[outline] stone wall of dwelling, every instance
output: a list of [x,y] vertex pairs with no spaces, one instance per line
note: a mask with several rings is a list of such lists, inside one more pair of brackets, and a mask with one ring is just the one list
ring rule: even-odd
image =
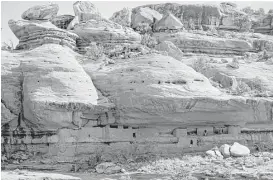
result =
[[240,138],[241,137],[247,140],[247,141],[254,142],[269,142],[273,143],[273,130],[271,131],[260,131],[262,132],[256,131],[252,132],[250,131],[248,132],[244,132],[240,134]]
[[[194,151],[200,149],[204,150],[209,147],[226,143],[231,144],[235,142],[246,144],[246,141],[256,142],[261,141],[273,142],[273,132],[269,132],[241,133],[241,128],[238,126],[216,126],[218,127],[208,126],[188,127],[188,128],[173,126],[146,126],[134,125],[112,124],[102,125],[94,124],[77,129],[70,129],[66,128],[60,129],[56,133],[48,132],[40,133],[27,133],[24,135],[17,135],[13,133],[8,136],[2,136],[2,153],[9,153],[20,150],[24,150],[36,153],[46,154],[57,157],[62,156],[70,156],[72,157],[84,153],[96,153],[99,148],[122,149],[131,148],[134,146],[146,147],[148,145],[152,146],[151,151],[154,153],[165,151],[174,152],[180,152],[184,150]],[[159,147],[162,149],[157,149]]]

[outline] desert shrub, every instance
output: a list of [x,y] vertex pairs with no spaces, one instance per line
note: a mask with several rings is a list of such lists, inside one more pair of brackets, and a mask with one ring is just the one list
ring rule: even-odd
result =
[[135,29],[135,30],[141,34],[151,33],[152,31],[152,29],[148,23],[139,23]]
[[203,72],[207,70],[210,66],[209,63],[210,59],[208,57],[204,56],[202,57],[198,57],[198,58],[194,60],[193,65],[193,69],[198,72]]
[[86,51],[85,56],[89,59],[93,60],[97,60],[98,59],[104,55],[104,50],[103,46],[99,45],[97,45],[94,43],[92,43],[88,48],[87,46]]
[[260,92],[264,91],[263,90],[263,88],[261,79],[260,79],[257,77],[255,77],[255,78],[247,83],[248,85],[251,89],[252,90]]
[[145,34],[141,36],[141,44],[146,46],[150,48],[155,48],[155,47],[158,43],[155,37],[153,37],[148,34]]
[[2,42],[1,49],[1,50],[6,51],[13,51],[14,50],[14,46],[12,41],[11,40],[8,42]]
[[235,25],[239,27],[241,31],[249,31],[251,29],[252,25],[251,18],[247,15],[243,15],[245,16],[236,16],[234,20],[235,20]]
[[267,50],[264,50],[258,53],[258,61],[261,62],[268,61],[266,60],[270,59],[270,55],[269,57]]

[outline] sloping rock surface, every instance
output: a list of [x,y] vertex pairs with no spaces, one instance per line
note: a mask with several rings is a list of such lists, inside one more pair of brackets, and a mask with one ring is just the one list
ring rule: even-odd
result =
[[30,8],[21,15],[22,19],[29,20],[39,20],[50,19],[57,15],[59,8],[60,7],[56,4],[50,4],[46,5],[38,5]]
[[133,13],[132,16],[132,28],[136,28],[139,24],[144,23],[146,23],[150,25],[154,23],[156,21],[160,20],[162,18],[162,14],[148,7],[144,7],[146,8],[140,8]]
[[178,60],[181,60],[183,56],[183,55],[182,51],[171,42],[169,41],[164,41],[162,42],[155,47],[156,49],[160,51],[163,51],[167,52],[168,55]]
[[139,42],[140,42],[141,37],[138,33],[134,32],[131,28],[123,27],[120,25],[111,21],[107,20],[96,20],[92,19],[87,22],[78,24],[74,26],[74,32],[78,35],[83,39],[88,42],[112,43]]
[[181,23],[179,19],[178,19],[173,15],[170,13],[169,13],[165,15],[162,19],[155,23],[155,31],[158,31],[166,29],[181,29],[183,28],[183,24]]
[[[257,111],[252,108],[253,104],[256,100],[247,99],[239,97],[228,96],[221,93],[218,89],[214,88],[204,76],[196,72],[184,64],[170,57],[159,55],[151,55],[125,60],[116,60],[115,64],[106,66],[95,71],[93,64],[85,64],[84,67],[87,73],[91,76],[96,87],[115,103],[120,116],[119,123],[145,124],[162,123],[198,124],[231,123],[272,121],[271,116],[267,114],[270,110],[272,102],[265,99],[261,99]],[[259,113],[258,118],[256,113]]]
[[[3,101],[9,100],[8,102],[20,105],[20,98],[16,97],[16,93],[20,94],[21,93],[23,97],[23,108],[24,118],[36,125],[45,129],[53,129],[64,127],[70,127],[75,125],[80,126],[76,120],[80,121],[81,112],[86,112],[99,113],[105,111],[109,107],[107,103],[101,106],[99,103],[99,99],[97,91],[93,84],[91,79],[85,72],[75,58],[76,54],[68,48],[63,48],[62,46],[49,44],[41,46],[30,51],[15,54],[7,52],[2,53],[2,64],[5,69],[9,69],[11,70],[2,72],[2,76],[5,80],[5,74],[11,76],[11,78],[18,78],[16,71],[18,71],[22,73],[20,81],[3,81],[7,84],[2,95]],[[16,114],[22,110],[15,107]],[[8,62],[16,62],[16,67],[12,64]],[[6,92],[13,87],[15,87],[13,91]],[[15,72],[14,76],[11,75]]]

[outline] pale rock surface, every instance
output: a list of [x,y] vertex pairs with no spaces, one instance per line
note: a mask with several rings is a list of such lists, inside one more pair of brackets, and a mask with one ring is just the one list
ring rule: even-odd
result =
[[219,150],[218,148],[216,149],[214,149],[214,151],[217,157],[223,158],[223,156]]
[[[18,53],[10,53],[8,52],[2,53],[2,67],[4,64],[4,68],[9,68],[13,67],[8,63],[19,61],[20,66],[20,70],[22,73],[21,78],[19,83],[15,84],[12,82],[4,82],[7,84],[7,88],[14,86],[19,89],[22,89],[24,99],[23,103],[24,117],[36,125],[42,127],[47,130],[51,129],[55,130],[62,127],[81,126],[81,122],[77,122],[80,120],[81,112],[85,112],[99,113],[108,111],[108,104],[104,105],[100,105],[98,101],[99,97],[90,77],[85,72],[75,58],[76,53],[66,47],[52,44],[48,44],[36,48],[30,51]],[[5,87],[1,98],[5,100],[13,96],[13,91],[6,93]],[[20,104],[20,98],[15,97],[10,99],[11,103],[19,101],[18,104]],[[6,71],[2,72],[2,78],[5,77],[3,73],[9,73]],[[16,72],[16,70],[11,69],[10,73]]]
[[13,171],[2,171],[1,174],[1,179],[4,180],[26,180],[24,179],[31,180],[43,180],[47,179],[54,180],[81,180],[81,178],[71,176],[67,175],[58,174],[54,173],[48,173],[36,172],[32,172],[25,170],[15,170]]
[[164,41],[162,42],[155,47],[155,49],[157,49],[159,51],[163,51],[167,52],[168,56],[170,56],[178,60],[181,60],[183,56],[183,52],[172,43],[173,42],[168,41]]
[[59,15],[61,16],[57,16],[51,19],[50,22],[56,26],[61,29],[67,29],[67,28],[70,23],[75,17],[71,15]]
[[141,8],[136,11],[137,12],[132,13],[132,28],[136,28],[140,23],[146,23],[150,25],[154,23],[162,18],[162,14],[161,14],[158,12],[147,7],[143,8]]
[[18,20],[20,21],[9,20],[9,26],[12,31],[19,40],[19,44],[17,46],[18,49],[31,49],[40,46],[44,44],[58,44],[70,47],[71,49],[75,49],[76,47],[76,39],[79,37],[75,34],[58,28],[50,22],[48,21],[37,21],[39,20],[28,21]]
[[164,16],[164,17],[157,22],[155,23],[154,28],[155,31],[166,30],[179,30],[183,28],[183,25],[180,20],[173,15],[174,14],[168,13]]
[[102,163],[96,166],[96,172],[100,174],[104,173],[105,174],[113,174],[121,172],[121,167],[118,166],[111,162],[106,162]]
[[120,116],[118,123],[139,124],[151,124],[155,123],[162,124],[199,124],[213,124],[224,123],[235,124],[249,122],[264,122],[271,121],[271,116],[268,116],[272,102],[268,99],[261,99],[259,104],[258,111],[252,109],[253,103],[258,101],[254,99],[247,100],[246,98],[226,95],[222,93],[216,88],[211,85],[209,80],[181,62],[168,56],[152,54],[135,58],[131,58],[124,61],[124,59],[116,59],[115,64],[104,66],[97,66],[97,69],[92,62],[88,62],[82,65],[86,72],[91,76],[95,86],[113,102],[115,103],[117,111]]
[[132,10],[128,8],[123,8],[122,10],[114,13],[110,18],[110,20],[123,26],[130,27],[131,25],[131,20]]
[[75,16],[78,16],[80,22],[85,22],[92,19],[99,20],[103,19],[102,18],[102,17],[98,10],[93,3],[90,2],[92,1],[78,1],[73,4],[73,8],[74,10]]
[[223,144],[222,147],[221,145],[219,149],[221,153],[225,158],[230,157],[230,145],[226,144]]
[[220,5],[220,9],[223,14],[222,21],[221,20],[221,25],[219,26],[221,29],[232,30],[239,30],[239,28],[240,27],[236,26],[234,18],[242,16],[246,15],[246,13],[238,9],[236,4],[234,3],[226,2],[222,2]]
[[190,52],[214,54],[242,54],[245,52],[251,51],[253,49],[253,45],[250,43],[246,41],[238,39],[229,39],[217,37],[203,36],[205,35],[196,34],[185,32],[179,32],[177,33],[172,33],[174,34],[166,33],[154,33],[153,37],[155,37],[160,41],[158,42],[166,41],[170,41],[174,44],[184,52]]
[[78,24],[74,26],[74,32],[87,42],[91,42],[110,43],[130,43],[135,42],[139,43],[141,39],[141,37],[138,33],[134,32],[131,28],[123,27],[120,25],[111,21],[107,20],[96,20],[92,19],[87,22]]
[[[254,89],[257,88],[257,90],[267,91],[269,96],[273,96],[273,84],[270,82],[273,82],[273,74],[272,67],[273,69],[273,64],[269,64],[265,62],[253,62],[251,63],[240,63],[238,69],[231,68],[227,68],[225,64],[213,64],[213,68],[210,68],[206,70],[206,72],[202,73],[207,77],[213,77],[214,80],[219,82],[225,87],[230,87],[233,85],[233,81],[231,77],[234,77],[238,80],[236,81],[240,81],[244,82],[250,86],[253,86]],[[263,118],[267,119],[269,118],[265,117]]]
[[236,142],[230,147],[230,151],[231,155],[237,157],[246,156],[250,154],[250,152],[249,148]]
[[29,20],[37,20],[50,19],[57,15],[59,8],[60,7],[56,4],[50,3],[52,4],[44,5],[38,5],[30,8],[21,15],[22,19]]
[[207,150],[209,151],[206,151],[206,154],[210,156],[215,157],[217,156],[215,152],[216,151],[211,150]]
[[19,58],[15,58],[9,59],[7,58],[10,53],[7,51],[2,51],[1,56],[1,109],[1,117],[2,125],[13,120],[17,120],[19,115],[21,111],[21,98],[22,92],[21,88],[22,78],[23,80],[22,73],[20,67],[20,62]]
[[183,22],[188,22],[190,18],[191,19],[195,22],[201,22],[203,26],[204,25],[207,25],[216,24],[215,26],[219,25],[222,14],[219,7],[210,5],[189,4],[168,3],[163,3],[159,4],[153,4],[141,6],[137,7],[133,9],[133,12],[137,12],[140,8],[145,8],[147,7],[152,9],[160,13],[161,14],[172,13],[172,14]]

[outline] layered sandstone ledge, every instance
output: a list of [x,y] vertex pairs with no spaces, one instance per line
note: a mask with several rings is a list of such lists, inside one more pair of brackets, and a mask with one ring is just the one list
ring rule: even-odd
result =
[[58,44],[67,46],[75,50],[76,48],[76,40],[78,37],[76,34],[60,29],[55,26],[48,21],[46,20],[42,21],[40,20],[24,21],[22,20],[18,21],[10,20],[9,22],[9,26],[13,32],[19,40],[19,44],[17,45],[17,49],[32,49],[36,47],[38,47],[44,44]]

